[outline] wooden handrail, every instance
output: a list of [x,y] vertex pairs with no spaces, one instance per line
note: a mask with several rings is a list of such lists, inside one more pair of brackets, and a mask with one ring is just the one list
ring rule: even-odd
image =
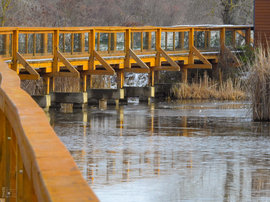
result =
[[[20,80],[16,72],[9,69],[7,65],[1,58],[0,63],[0,145],[1,149],[7,151],[1,152],[0,170],[4,163],[10,162],[10,165],[5,167],[11,169],[1,169],[11,173],[12,182],[10,184],[7,176],[6,179],[0,179],[0,186],[15,190],[5,190],[5,194],[6,201],[9,201],[9,196],[17,197],[17,201],[92,201],[99,201],[83,177],[76,164],[67,149],[57,136],[48,121],[46,116],[43,111],[27,93],[20,88]],[[9,153],[15,151],[14,155]],[[13,149],[8,150],[9,146]]]

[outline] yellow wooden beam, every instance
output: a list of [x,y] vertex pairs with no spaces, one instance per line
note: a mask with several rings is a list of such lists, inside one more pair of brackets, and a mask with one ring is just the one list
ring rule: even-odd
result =
[[53,77],[78,77],[78,73],[74,72],[55,72],[57,73],[52,73],[46,74],[46,76]]
[[184,68],[189,69],[212,69],[212,65],[198,64],[187,64],[189,65],[185,65]]
[[138,57],[132,49],[129,49],[129,53],[130,55],[136,62],[140,67],[144,69],[148,69],[149,71],[148,73],[150,73],[150,71],[149,67]]
[[126,68],[122,71],[125,73],[149,73],[150,72],[149,69],[135,68]]
[[40,76],[36,70],[30,66],[30,64],[23,58],[21,54],[17,52],[16,55],[19,62],[21,64],[25,67],[25,70],[31,75],[24,75],[19,77],[23,80],[29,79],[27,80],[39,80],[40,78]]
[[254,38],[253,40],[250,36],[251,29],[249,28],[250,29],[246,29],[247,34],[244,32],[240,30],[237,30],[236,32],[245,38],[247,46],[248,44],[249,46],[251,42],[252,43],[254,44]]
[[94,56],[102,65],[106,70],[106,74],[104,75],[115,75],[115,70],[101,57],[98,52],[94,50]]
[[206,65],[210,65],[211,67],[211,64],[200,52],[195,46],[192,46],[192,50],[191,48],[193,54],[194,54]]
[[158,67],[154,67],[150,69],[153,71],[180,71],[180,66],[179,69],[171,66],[160,66]]
[[175,69],[172,71],[180,71],[180,66],[166,53],[161,47],[160,49],[160,53],[169,63],[172,67],[170,68]]
[[79,73],[74,66],[72,66],[68,60],[64,57],[62,53],[60,53],[57,49],[57,58],[59,58],[59,59],[65,66],[70,72],[70,73],[74,73],[72,75],[76,76],[74,77],[79,77]]

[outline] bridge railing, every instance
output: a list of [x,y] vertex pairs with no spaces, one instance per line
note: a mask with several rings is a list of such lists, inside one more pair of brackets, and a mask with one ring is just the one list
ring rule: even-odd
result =
[[63,54],[77,57],[78,55],[85,56],[89,56],[91,50],[95,50],[104,55],[124,55],[129,47],[136,52],[154,53],[159,47],[166,51],[183,52],[187,52],[191,50],[191,45],[194,45],[197,49],[206,50],[220,50],[222,43],[229,47],[236,47],[251,43],[251,26],[200,26],[189,27],[181,26],[179,27],[141,27],[137,28],[123,27],[112,27],[76,28],[2,28],[0,31],[0,54],[7,60],[12,60],[16,51],[28,58],[52,58],[54,53],[54,47],[57,47]]
[[57,136],[48,122],[47,118],[44,113],[26,92],[20,89],[20,80],[16,72],[10,70],[5,62],[1,58],[0,63],[0,157],[0,201],[10,202],[11,201],[77,201],[98,201],[95,195],[87,184],[69,152]]

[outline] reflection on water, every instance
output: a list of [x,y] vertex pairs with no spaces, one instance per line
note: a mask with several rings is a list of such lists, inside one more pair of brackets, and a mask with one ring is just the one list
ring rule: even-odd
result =
[[270,201],[270,140],[269,135],[270,123],[252,123],[249,113],[249,103],[233,102],[181,101],[177,102],[142,104],[130,104],[123,106],[109,106],[105,108],[93,107],[83,110],[74,109],[72,113],[64,113],[70,110],[50,110],[49,114],[51,122],[57,134],[67,147],[77,163],[84,176],[101,201],[152,201],[243,201]]

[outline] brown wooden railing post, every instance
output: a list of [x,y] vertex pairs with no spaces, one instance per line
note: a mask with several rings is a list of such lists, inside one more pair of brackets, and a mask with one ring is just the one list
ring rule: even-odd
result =
[[157,67],[161,66],[160,54],[161,42],[161,29],[157,29],[156,36],[156,50],[157,54],[156,55],[155,66]]
[[12,63],[13,62],[11,66],[11,69],[17,72],[17,74],[19,74],[18,63],[17,58],[17,54],[19,46],[18,43],[19,45],[19,30],[17,29],[13,31],[13,35],[12,46],[13,47],[12,54],[13,59]]
[[[88,70],[95,70],[95,60],[94,56],[95,44],[96,46],[95,42],[95,38],[96,32],[94,28],[90,33],[89,31],[89,50],[90,56],[88,64]],[[90,88],[94,87],[92,85],[92,75],[90,75],[89,82],[89,86]]]
[[131,43],[131,31],[130,29],[126,29],[125,38],[125,49],[126,57],[124,63],[124,67],[127,68],[131,68],[130,58],[130,54],[129,51],[130,53]]
[[220,31],[220,43],[221,51],[223,52],[225,48],[225,28],[222,28]]
[[[57,30],[54,30],[54,34],[53,47],[53,63],[52,70],[53,74],[56,73],[58,73],[60,71],[58,59],[57,54],[58,49],[59,51],[59,29],[55,29]],[[53,75],[52,84],[52,91],[55,91],[55,78]]]

